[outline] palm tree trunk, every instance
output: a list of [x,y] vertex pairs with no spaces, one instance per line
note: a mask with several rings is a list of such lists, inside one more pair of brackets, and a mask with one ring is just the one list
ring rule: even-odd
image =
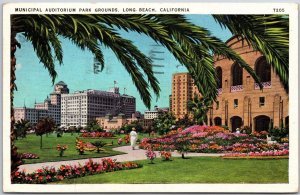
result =
[[11,174],[13,174],[18,170],[18,166],[22,164],[22,160],[21,160],[20,156],[17,151],[17,147],[15,146],[14,142],[16,138],[16,134],[14,128],[15,121],[14,116],[13,103],[14,95],[14,91],[16,88],[15,82],[16,78],[15,73],[16,67],[16,63],[15,52],[17,48],[17,46],[20,47],[20,45],[17,41],[15,37],[16,35],[16,33],[12,32],[11,37],[11,70],[10,87],[10,91],[11,111],[11,131],[10,135],[11,143]]

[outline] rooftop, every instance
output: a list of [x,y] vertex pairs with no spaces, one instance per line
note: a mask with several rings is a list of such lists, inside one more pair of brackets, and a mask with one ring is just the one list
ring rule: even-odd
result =
[[60,82],[56,83],[56,85],[60,85],[67,86],[66,83],[62,82],[64,81],[58,81]]

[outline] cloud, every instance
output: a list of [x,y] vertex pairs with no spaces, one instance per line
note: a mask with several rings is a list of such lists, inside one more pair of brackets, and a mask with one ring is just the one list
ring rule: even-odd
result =
[[16,70],[20,70],[22,66],[22,64],[18,63],[20,64],[16,64]]

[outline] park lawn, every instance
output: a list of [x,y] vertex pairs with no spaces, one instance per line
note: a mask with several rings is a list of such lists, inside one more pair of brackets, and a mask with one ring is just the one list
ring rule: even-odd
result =
[[73,179],[64,180],[58,183],[61,184],[98,184],[109,183],[132,184],[179,183],[288,183],[288,159],[272,160],[229,160],[218,157],[192,157],[188,159],[175,158],[171,161],[162,161],[162,159],[155,159],[155,164],[149,164],[149,161],[135,161],[144,165],[142,168],[107,173],[89,176]]
[[[33,153],[38,155],[40,159],[25,159],[23,163],[27,164],[45,162],[70,160],[77,159],[81,159],[98,157],[115,156],[113,155],[123,154],[122,152],[114,151],[113,152],[112,148],[120,146],[117,143],[118,138],[126,136],[124,135],[118,135],[114,138],[84,138],[78,137],[85,142],[94,142],[98,140],[103,141],[114,145],[110,146],[104,146],[105,151],[101,151],[100,153],[96,153],[96,151],[86,151],[83,155],[79,155],[75,147],[75,140],[79,135],[75,132],[72,136],[71,133],[64,133],[62,137],[57,137],[54,133],[47,136],[43,134],[43,147],[44,148],[40,149],[40,136],[37,136],[34,134],[27,135],[27,137],[23,139],[16,140],[16,144],[19,153]],[[68,145],[68,149],[64,153],[64,157],[59,157],[59,153],[56,149],[57,144],[64,145]],[[139,137],[142,138],[147,136],[147,134],[139,134]],[[121,146],[125,144],[123,143]]]

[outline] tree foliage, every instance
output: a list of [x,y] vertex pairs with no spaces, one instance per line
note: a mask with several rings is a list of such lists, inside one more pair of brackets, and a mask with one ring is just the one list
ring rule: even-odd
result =
[[101,128],[100,126],[97,121],[98,120],[90,120],[92,121],[88,122],[86,127],[87,131],[92,132],[99,131],[97,132],[102,132],[103,130],[102,126]]
[[121,127],[121,128],[119,129],[124,131],[124,133],[129,133],[131,131],[133,130],[131,129],[135,128],[136,131],[139,132],[143,132],[144,130],[143,126],[137,121],[134,121],[130,124],[126,124]]
[[25,138],[28,130],[31,128],[31,124],[30,121],[22,119],[18,121],[17,121],[14,126],[15,126],[16,135],[16,139],[21,138]]
[[187,106],[188,110],[193,116],[193,120],[195,124],[202,125],[207,123],[207,113],[209,109],[213,102],[211,98],[203,97],[199,97],[199,96],[195,94],[193,99],[189,101],[188,102]]
[[41,149],[42,147],[42,136],[45,134],[50,133],[54,130],[55,124],[54,120],[52,118],[46,117],[47,118],[43,118],[39,120],[35,127],[35,131],[36,135],[41,137],[40,146]]
[[172,112],[163,112],[157,117],[159,118],[154,119],[153,128],[154,126],[155,131],[157,131],[160,135],[165,134],[171,130],[172,126],[175,126],[176,122],[176,119]]

